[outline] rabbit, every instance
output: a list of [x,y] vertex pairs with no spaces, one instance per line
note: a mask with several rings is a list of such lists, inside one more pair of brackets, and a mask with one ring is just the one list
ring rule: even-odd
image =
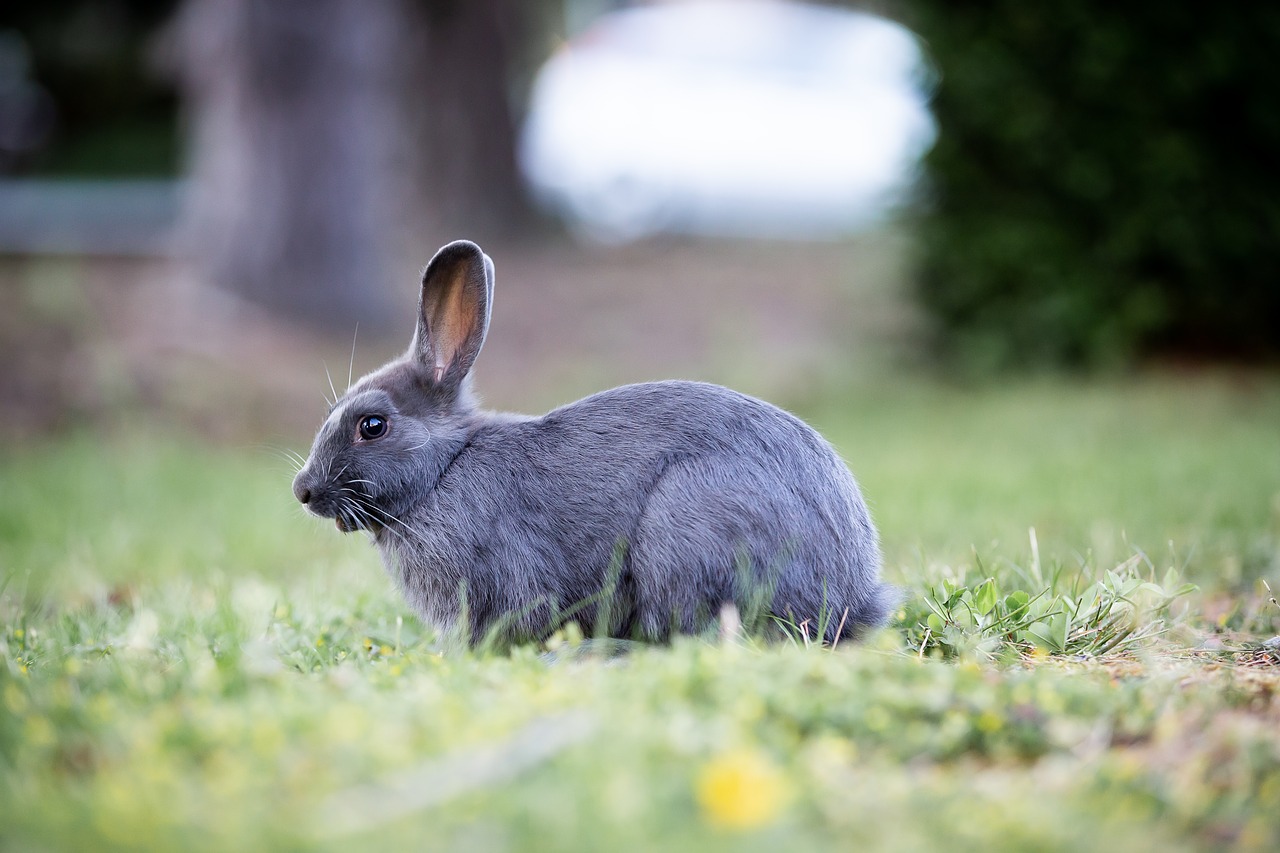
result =
[[712,629],[726,604],[832,644],[882,624],[895,600],[895,591],[880,581],[878,536],[856,482],[830,445],[813,428],[771,404],[713,384],[685,381],[648,382],[605,390],[537,417],[482,412],[471,389],[471,371],[489,329],[495,266],[476,244],[461,239],[440,248],[424,270],[415,332],[408,353],[360,379],[335,402],[293,484],[294,495],[312,515],[335,520],[339,531],[370,533],[388,571],[425,623],[474,643],[495,635],[513,641],[543,639],[571,619],[607,637],[651,641]]

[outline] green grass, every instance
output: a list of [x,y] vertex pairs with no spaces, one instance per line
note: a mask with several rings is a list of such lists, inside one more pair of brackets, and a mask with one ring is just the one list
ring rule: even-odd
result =
[[907,594],[894,625],[861,645],[827,649],[745,639],[690,639],[609,659],[566,630],[544,648],[520,647],[504,655],[449,652],[408,613],[367,544],[302,515],[288,494],[289,466],[267,448],[217,448],[165,433],[70,439],[0,453],[0,847],[7,849],[645,849],[1276,850],[1280,841],[1280,652],[1262,644],[1280,631],[1280,609],[1265,591],[1280,588],[1280,381],[1165,377],[1084,386],[1061,380],[1002,388],[870,387],[801,411],[826,432],[859,475],[883,532],[887,573]]

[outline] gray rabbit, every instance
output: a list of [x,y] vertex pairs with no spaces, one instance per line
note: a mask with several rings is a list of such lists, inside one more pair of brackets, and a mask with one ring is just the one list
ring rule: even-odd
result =
[[416,331],[408,353],[361,379],[335,403],[293,485],[294,495],[316,516],[335,519],[340,531],[367,530],[409,600],[427,622],[443,630],[458,630],[473,643],[495,635],[510,641],[543,638],[569,619],[610,637],[656,640],[707,629],[729,602],[745,613],[833,642],[882,623],[893,600],[893,590],[880,582],[877,534],[853,477],[829,445],[808,425],[767,403],[712,384],[678,381],[636,384],[605,391],[534,418],[481,411],[471,391],[469,374],[490,326],[494,264],[474,243],[458,240],[439,249],[424,271]]

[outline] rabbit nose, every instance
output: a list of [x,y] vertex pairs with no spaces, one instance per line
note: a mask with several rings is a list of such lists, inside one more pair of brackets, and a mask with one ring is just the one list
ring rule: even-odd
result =
[[309,485],[305,482],[306,478],[300,472],[293,482],[293,492],[296,498],[304,505],[309,503],[312,498],[312,491]]

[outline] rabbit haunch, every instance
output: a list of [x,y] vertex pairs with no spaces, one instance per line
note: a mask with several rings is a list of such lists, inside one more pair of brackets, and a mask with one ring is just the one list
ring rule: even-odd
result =
[[358,381],[334,406],[293,485],[295,494],[315,515],[335,519],[340,530],[367,530],[410,602],[426,620],[441,629],[462,629],[475,641],[494,631],[511,639],[544,637],[568,618],[616,637],[654,639],[705,629],[728,602],[747,613],[776,617],[831,642],[882,623],[893,595],[880,581],[877,536],[854,479],[830,446],[808,425],[772,405],[713,384],[673,381],[628,385],[596,394],[536,418],[482,412],[470,394],[470,371],[488,331],[494,275],[491,261],[473,243],[458,241],[441,248],[424,271],[416,331],[408,354]]

